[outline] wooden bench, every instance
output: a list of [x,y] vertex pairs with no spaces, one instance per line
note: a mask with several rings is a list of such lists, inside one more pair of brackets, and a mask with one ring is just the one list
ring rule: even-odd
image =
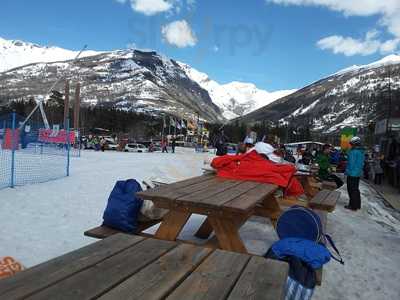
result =
[[308,206],[313,209],[324,210],[324,211],[333,212],[336,206],[337,201],[339,200],[340,196],[341,195],[339,191],[335,191],[323,190],[318,192],[316,196],[315,196],[309,201]]
[[115,234],[110,237],[21,272],[11,277],[0,280],[0,299],[54,299],[63,300],[78,299],[82,300],[91,299],[113,300],[138,299],[226,299],[234,300],[241,299],[284,299],[289,264],[250,255],[230,252],[174,242],[123,234]]
[[[103,239],[113,235],[121,232],[120,230],[114,229],[104,225],[102,225],[88,230],[84,232],[84,235],[90,237],[99,239]],[[141,222],[138,224],[138,228],[136,232],[131,234],[142,235],[142,231],[143,231],[161,222],[161,220],[150,220],[152,221],[145,222]]]
[[335,182],[331,181],[322,181],[322,189],[330,190],[332,191],[337,189],[337,186]]

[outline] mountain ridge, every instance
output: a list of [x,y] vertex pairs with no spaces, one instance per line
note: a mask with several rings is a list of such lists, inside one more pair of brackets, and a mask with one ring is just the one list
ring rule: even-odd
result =
[[[326,134],[337,132],[344,127],[366,127],[370,122],[374,122],[390,114],[394,117],[400,117],[400,55],[389,55],[375,62],[365,65],[347,68],[310,84],[289,95],[282,98],[268,105],[250,113],[237,120],[252,123],[267,120],[282,124],[291,124],[297,127],[306,127]],[[388,100],[389,80],[391,84],[391,108]],[[392,112],[388,113],[389,108]]]
[[[211,78],[205,73],[199,71],[185,63],[177,61],[178,65],[183,68],[187,76],[192,80],[198,83],[202,88],[206,90],[214,103],[222,110],[222,114],[225,119],[232,119],[250,112],[274,101],[295,91],[296,90],[289,90],[270,92],[257,88],[254,84],[235,81],[225,84],[220,84]],[[55,63],[73,59],[77,55],[78,51],[74,51],[52,46],[52,47],[41,46],[36,44],[17,40],[6,40],[0,37],[0,71],[9,71],[20,67],[38,63]],[[84,51],[80,57],[92,56],[119,51],[128,51],[126,50],[115,50],[113,51]],[[132,49],[132,50],[150,53],[156,53],[156,51]]]

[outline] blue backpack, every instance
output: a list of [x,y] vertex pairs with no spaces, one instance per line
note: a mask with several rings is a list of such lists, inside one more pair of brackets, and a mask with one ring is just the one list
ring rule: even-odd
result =
[[343,260],[331,237],[324,233],[322,223],[320,217],[313,210],[300,206],[293,206],[282,213],[277,222],[276,229],[278,235],[280,239],[293,238],[303,239],[313,241],[317,243],[325,245],[328,241],[331,246],[339,258],[335,257],[331,253],[331,257],[342,264],[344,264]]
[[108,199],[108,203],[103,215],[103,225],[129,233],[134,233],[137,229],[137,221],[139,213],[143,203],[142,199],[136,197],[136,193],[142,191],[140,184],[135,179],[131,179],[124,181],[117,181]]

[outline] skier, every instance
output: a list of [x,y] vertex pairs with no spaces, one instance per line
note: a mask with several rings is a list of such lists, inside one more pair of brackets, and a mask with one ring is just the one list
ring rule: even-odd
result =
[[349,204],[344,207],[346,208],[355,211],[361,208],[361,200],[359,187],[360,177],[362,176],[364,163],[364,150],[361,145],[361,139],[355,135],[350,141],[351,149],[348,154],[348,160],[346,168],[345,175],[347,175],[347,188],[349,196]]

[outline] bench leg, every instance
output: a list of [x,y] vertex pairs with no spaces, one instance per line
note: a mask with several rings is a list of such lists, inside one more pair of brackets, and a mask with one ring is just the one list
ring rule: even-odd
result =
[[303,178],[302,184],[305,191],[306,196],[310,199],[314,197],[319,191],[319,189],[316,185],[317,182],[316,181],[313,177],[309,176],[305,177],[307,178]]
[[209,217],[209,221],[215,233],[219,243],[221,249],[236,252],[243,253],[247,253],[245,246],[239,235],[239,225],[237,221],[236,222],[231,219],[225,218]]
[[156,238],[164,240],[175,241],[179,234],[190,217],[191,213],[182,212],[176,211],[169,211],[163,218],[163,220],[155,235]]
[[280,206],[278,201],[274,195],[270,195],[265,199],[264,199],[262,204],[261,207],[256,208],[256,214],[264,217],[270,219],[271,222],[274,227],[276,227],[277,220],[281,214],[282,210]]
[[209,220],[208,216],[205,221],[202,224],[195,234],[195,236],[202,239],[206,239],[209,238],[209,237],[213,231],[213,229],[209,221]]

